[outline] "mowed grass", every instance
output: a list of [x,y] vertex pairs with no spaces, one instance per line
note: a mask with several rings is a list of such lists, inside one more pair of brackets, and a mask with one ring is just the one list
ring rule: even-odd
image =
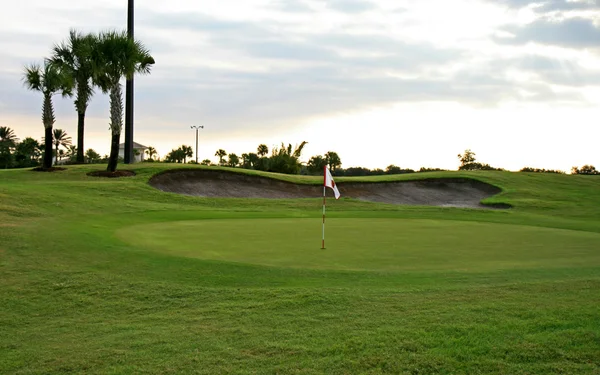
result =
[[388,271],[433,271],[454,270],[481,272],[520,268],[553,268],[571,266],[600,266],[600,233],[545,228],[519,225],[455,221],[451,220],[334,218],[326,221],[327,247],[321,250],[321,222],[314,219],[281,219],[271,219],[178,221],[127,226],[116,232],[118,237],[137,248],[166,254],[210,260],[227,261],[281,267],[321,269]]
[[[503,187],[504,192],[488,201],[513,204],[513,210],[489,211],[448,208],[391,206],[344,199],[328,202],[327,250],[320,250],[320,200],[201,199],[159,192],[147,185],[148,177],[174,165],[134,165],[137,177],[114,180],[87,177],[84,173],[97,167],[70,167],[68,171],[48,174],[25,171],[0,171],[0,373],[15,374],[109,373],[368,374],[598,374],[600,370],[600,241],[600,179],[590,176],[559,176],[500,172],[474,173],[426,173],[420,177],[471,177]],[[320,179],[273,176],[310,184]]]

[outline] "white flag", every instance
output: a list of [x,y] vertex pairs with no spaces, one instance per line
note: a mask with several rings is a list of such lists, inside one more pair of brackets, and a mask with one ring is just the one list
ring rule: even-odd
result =
[[330,188],[333,189],[334,193],[336,199],[339,199],[340,195],[340,193],[327,166],[325,166],[325,170],[324,183],[325,186]]

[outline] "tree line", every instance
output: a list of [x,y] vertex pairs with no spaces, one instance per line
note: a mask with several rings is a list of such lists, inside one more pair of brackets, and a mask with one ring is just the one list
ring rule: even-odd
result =
[[[21,141],[12,129],[3,125],[0,129],[0,168],[19,168],[38,167],[42,166],[45,155],[45,136],[39,141],[31,137],[27,137]],[[71,137],[62,129],[55,128],[52,132],[52,142],[53,148],[51,154],[54,165],[83,164],[78,159],[78,147],[72,143]],[[109,155],[102,156],[92,148],[88,148],[83,154],[83,163],[90,164],[105,164],[109,162]],[[152,146],[146,150],[146,154],[151,158],[156,155],[156,151]],[[123,162],[122,158],[118,156],[118,162]],[[135,154],[140,152],[134,149]]]
[[76,162],[84,163],[84,136],[86,111],[96,88],[109,95],[110,110],[109,119],[109,127],[111,134],[111,146],[107,170],[113,172],[117,169],[120,137],[123,125],[123,104],[121,80],[131,78],[136,74],[149,74],[152,66],[155,62],[148,50],[141,42],[128,37],[126,31],[106,31],[95,34],[84,34],[72,29],[67,40],[53,46],[51,56],[44,59],[42,64],[32,64],[25,67],[23,82],[28,89],[41,93],[43,98],[42,111],[42,120],[45,131],[44,136],[44,150],[41,164],[44,169],[52,168],[53,127],[56,121],[52,97],[59,94],[65,97],[75,96],[74,104],[78,115]]

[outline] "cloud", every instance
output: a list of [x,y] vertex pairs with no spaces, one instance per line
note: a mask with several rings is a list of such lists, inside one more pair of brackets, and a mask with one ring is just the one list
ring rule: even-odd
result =
[[345,13],[361,13],[370,10],[376,9],[375,4],[369,1],[359,0],[327,0],[326,3],[328,7],[337,11]]
[[[457,102],[476,107],[492,107],[505,100],[564,103],[584,100],[573,92],[555,92],[551,85],[581,86],[593,74],[574,63],[568,63],[541,57],[489,58],[488,51],[461,46],[441,48],[432,41],[408,41],[385,27],[362,20],[361,13],[381,11],[374,1],[333,1],[321,2],[281,0],[270,4],[261,15],[246,20],[229,18],[206,11],[158,12],[140,4],[136,17],[136,35],[149,47],[157,62],[151,75],[136,79],[136,118],[148,120],[148,126],[160,130],[165,123],[190,123],[199,119],[217,125],[214,131],[223,133],[245,129],[276,131],[311,118],[364,110],[401,102],[440,101]],[[0,105],[20,114],[39,116],[40,98],[23,88],[11,66],[17,69],[32,56],[43,57],[55,42],[54,35],[38,31],[27,34],[13,33],[0,35]],[[533,40],[539,43],[592,46],[597,39],[597,31],[587,19],[574,19],[558,23],[539,21],[524,27],[506,27],[516,38],[501,41],[507,49]],[[60,13],[61,18],[76,21],[75,25],[64,23],[64,38],[69,27],[84,26],[84,31],[101,30],[123,22],[123,10],[107,7],[98,12],[86,9],[48,11],[49,16]],[[323,19],[333,13],[345,20],[340,27],[311,28],[310,21],[319,10],[318,3],[327,7]],[[92,100],[88,114],[101,118],[107,115],[107,97],[98,93]],[[537,80],[519,83],[510,77],[509,69],[536,74]],[[57,98],[57,115],[74,115],[72,101]]]
[[596,1],[582,0],[578,1],[556,0],[537,0],[539,1],[531,0],[503,0],[502,3],[514,8],[522,8],[531,6],[535,6],[536,10],[539,12],[566,11],[581,10],[596,10],[600,9],[600,4]]
[[596,27],[592,20],[579,17],[575,17],[559,21],[554,21],[546,19],[540,19],[524,26],[519,27],[515,26],[504,29],[513,34],[514,38],[496,38],[497,42],[508,44],[525,44],[531,42],[548,45],[553,45],[571,48],[596,48],[600,46],[600,28]]

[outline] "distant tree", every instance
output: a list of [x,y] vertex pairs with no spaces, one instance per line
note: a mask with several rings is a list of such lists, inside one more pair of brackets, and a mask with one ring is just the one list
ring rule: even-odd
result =
[[9,127],[4,126],[0,127],[0,150],[2,150],[11,149],[15,147],[17,142],[19,141],[13,130]]
[[182,163],[185,159],[185,154],[184,150],[180,147],[176,149],[174,149],[170,152],[164,157],[164,161],[170,163]]
[[232,153],[228,155],[228,166],[232,167],[236,167],[239,163],[240,162],[239,157],[234,153]]
[[592,165],[585,165],[580,168],[574,167],[573,167],[571,171],[571,174],[587,175],[596,175],[600,174],[600,171],[596,170],[596,168]]
[[249,153],[248,156],[248,160],[250,164],[251,168],[252,168],[256,169],[258,162],[260,158],[259,157],[256,153]]
[[225,156],[227,156],[227,152],[225,150],[221,149],[220,149],[216,151],[215,156],[217,156],[219,159],[219,165],[223,165],[225,164],[224,159]]
[[464,167],[470,164],[475,163],[476,159],[476,155],[472,150],[468,149],[464,151],[464,154],[458,154],[457,156],[461,164],[460,167]]
[[157,151],[154,147],[150,146],[145,150],[145,153],[148,157],[150,160],[154,160],[154,157],[158,155]]
[[40,145],[38,141],[30,137],[27,137],[21,142],[16,145],[15,152],[15,159],[17,167],[30,167],[35,166],[39,164],[39,157],[41,156]]
[[282,143],[280,148],[276,147],[272,149],[271,156],[269,159],[269,163],[268,170],[272,172],[291,174],[296,174],[300,172],[302,166],[299,160],[303,149],[308,142],[304,141],[293,149],[291,143],[287,147]]
[[9,167],[13,158],[12,153],[17,144],[18,140],[14,132],[11,128],[3,126],[4,127],[0,127],[0,162],[4,165],[5,169]]
[[67,152],[66,156],[72,161],[76,161],[78,150],[76,145],[69,145],[67,148]]
[[[85,154],[85,158],[88,164],[93,164],[101,162],[101,156],[94,150],[90,148],[91,149],[86,150]],[[109,157],[105,157],[106,159]]]
[[67,147],[71,145],[71,137],[69,137],[65,131],[61,129],[54,129],[53,132],[53,143],[55,147],[55,156],[56,154],[55,164],[58,164],[59,150],[59,146]]
[[309,173],[314,174],[322,174],[326,165],[327,165],[327,159],[320,155],[315,155],[310,158],[307,164],[307,169]]
[[269,152],[269,151],[268,147],[264,144],[260,144],[257,149],[257,155],[261,157],[262,157],[266,156]]
[[45,62],[43,66],[33,64],[25,68],[23,80],[27,88],[33,91],[42,92],[43,98],[42,118],[45,131],[45,142],[43,167],[47,169],[52,167],[52,151],[53,147],[52,140],[52,134],[53,126],[56,120],[54,112],[52,98],[55,94],[60,93],[64,96],[71,96],[72,82],[69,76],[55,65]]
[[387,167],[385,171],[386,174],[399,174],[414,173],[415,171],[411,169],[403,169],[397,166],[392,164]]
[[209,159],[205,159],[199,164],[204,165],[206,165],[207,166],[211,164],[211,160]]
[[183,146],[180,146],[181,153],[183,156],[183,163],[186,163],[188,157],[191,158],[193,157],[193,150],[191,146],[181,145]]
[[336,152],[330,151],[329,151],[325,154],[325,158],[332,172],[334,172],[339,168],[340,168],[342,164],[341,160],[339,156]]
[[245,169],[251,169],[252,166],[249,159],[249,154],[247,153],[243,153],[241,156],[241,167]]
[[521,169],[520,172],[524,172],[543,173],[564,174],[566,173],[564,171],[556,170],[550,170],[535,168],[529,167],[525,167]]
[[445,169],[435,168],[421,167],[419,171],[420,172],[426,172],[441,171],[445,171]]

